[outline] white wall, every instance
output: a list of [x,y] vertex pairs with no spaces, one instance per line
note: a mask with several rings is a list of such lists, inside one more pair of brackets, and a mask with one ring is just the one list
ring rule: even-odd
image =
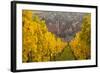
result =
[[[10,70],[10,1],[12,0],[0,0],[0,73],[11,73]],[[35,73],[88,73],[86,72],[91,73],[99,73],[100,71],[100,67],[97,68],[88,68],[74,69],[57,70],[47,71],[43,71],[33,72]],[[79,4],[94,5],[98,5],[100,8],[100,0],[33,0],[33,1],[50,2],[62,3],[73,4]],[[98,48],[98,53],[99,53],[98,55],[100,56],[100,45]],[[99,44],[100,42],[100,38],[97,40],[99,40]],[[100,37],[100,33],[99,34],[98,38],[99,37]],[[100,13],[100,9],[99,8],[99,13]],[[100,58],[99,56],[99,60],[100,62]],[[97,28],[100,28],[100,24],[99,27]],[[98,21],[100,18],[100,17],[99,17]],[[99,15],[97,16],[100,16],[100,14]],[[32,72],[28,72],[31,73],[32,73]],[[100,31],[100,29],[98,30]],[[100,66],[100,64],[98,65]]]

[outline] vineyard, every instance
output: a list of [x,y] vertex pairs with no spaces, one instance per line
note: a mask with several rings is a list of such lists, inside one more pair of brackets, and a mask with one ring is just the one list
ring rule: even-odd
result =
[[[63,38],[61,37],[62,33],[58,33],[56,32],[57,34],[54,33],[49,30],[51,28],[48,28],[47,23],[45,19],[42,19],[32,11],[30,10],[23,10],[22,15],[22,38],[23,36],[22,42],[23,40],[22,47],[22,60],[24,63],[31,62],[39,62],[56,61],[73,60],[81,60],[90,59],[91,55],[90,54],[91,49],[90,51],[91,46],[90,48],[91,40],[90,41],[91,37],[91,27],[90,29],[91,25],[91,15],[88,13],[86,13],[83,17],[82,23],[81,26],[81,30],[74,34],[73,39],[72,37],[71,41],[66,41],[65,38]],[[61,30],[56,30],[59,31]]]

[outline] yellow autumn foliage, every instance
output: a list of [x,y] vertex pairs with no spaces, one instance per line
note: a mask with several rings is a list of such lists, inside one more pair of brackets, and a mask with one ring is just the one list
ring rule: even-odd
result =
[[86,59],[90,59],[90,55],[91,57],[90,53],[91,49],[90,51],[91,46],[90,48],[91,44],[90,46],[91,42],[91,36],[90,38],[91,34],[91,15],[90,14],[86,14],[85,16],[84,14],[82,25],[82,30],[80,32],[76,33],[76,36],[75,37],[70,43],[72,50],[77,60],[78,59],[83,59],[81,60]]
[[55,56],[59,53],[62,52],[62,51],[67,44],[68,43],[63,42],[60,38],[55,36],[56,35],[50,32],[48,32],[48,30],[46,26],[46,24],[44,20],[40,20],[39,17],[34,14],[33,11],[29,10],[23,10],[22,15],[22,21],[23,19],[22,24],[23,22],[22,31],[23,44],[22,55],[22,60],[24,63],[27,62],[40,62],[49,61]]

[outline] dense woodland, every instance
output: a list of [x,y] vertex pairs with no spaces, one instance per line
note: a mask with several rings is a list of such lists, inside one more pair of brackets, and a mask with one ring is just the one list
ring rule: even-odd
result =
[[91,37],[91,14],[87,13],[65,12],[57,12],[51,11],[53,12],[47,11],[39,11],[23,10],[22,15],[22,26],[23,40],[22,40],[23,42],[22,47],[23,45],[22,54],[22,60],[24,63],[31,62],[38,62],[55,61],[73,60],[83,60],[90,59],[91,57],[91,39],[90,41]]

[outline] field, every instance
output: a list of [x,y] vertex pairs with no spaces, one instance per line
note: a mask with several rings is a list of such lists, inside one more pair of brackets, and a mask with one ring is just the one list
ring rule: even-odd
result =
[[22,48],[22,59],[23,63],[34,62],[41,62],[56,61],[60,61],[83,60],[91,59],[91,14],[89,13],[70,12],[66,12],[52,11],[43,11],[27,10],[23,10],[22,13]]

